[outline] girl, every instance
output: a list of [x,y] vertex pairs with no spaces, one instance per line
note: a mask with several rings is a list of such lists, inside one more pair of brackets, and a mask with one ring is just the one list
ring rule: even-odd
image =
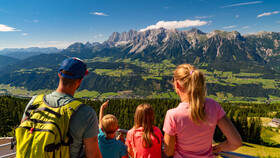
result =
[[160,158],[161,156],[161,146],[162,134],[159,128],[154,126],[153,126],[155,118],[154,112],[152,108],[149,104],[140,104],[137,108],[135,112],[134,121],[134,127],[130,130],[128,131],[126,139],[126,144],[128,147],[128,152],[131,157],[140,158]]
[[[214,157],[212,152],[227,151],[231,151],[236,149],[242,145],[242,140],[239,134],[231,122],[225,114],[225,112],[217,102],[209,98],[205,98],[206,90],[205,78],[203,74],[193,66],[188,64],[182,64],[177,67],[174,72],[174,80],[173,82],[176,93],[180,96],[181,102],[178,107],[168,110],[165,119],[163,130],[165,132],[164,139],[164,151],[167,156],[174,156],[174,158],[195,157]],[[217,124],[227,138],[227,140],[212,148],[212,139]]]

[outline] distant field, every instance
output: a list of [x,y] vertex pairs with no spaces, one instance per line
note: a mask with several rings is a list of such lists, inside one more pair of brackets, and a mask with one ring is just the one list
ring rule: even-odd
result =
[[265,125],[266,125],[271,122],[272,119],[267,117],[261,117],[262,124]]
[[94,91],[83,90],[81,91],[77,91],[74,96],[74,97],[79,98],[88,97],[86,98],[90,97],[89,98],[98,96],[100,94],[98,92]]
[[112,69],[95,69],[93,72],[100,75],[114,76],[118,77],[122,76],[126,76],[133,72],[132,70],[128,69],[125,70],[121,69],[114,69],[116,70]]

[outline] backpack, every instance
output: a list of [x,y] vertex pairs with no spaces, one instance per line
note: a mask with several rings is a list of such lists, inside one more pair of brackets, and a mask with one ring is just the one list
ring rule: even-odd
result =
[[67,104],[63,106],[57,107],[52,107],[44,102],[44,95],[38,95],[35,99],[32,105],[27,108],[26,113],[27,119],[22,122],[15,130],[16,141],[17,145],[16,146],[17,158],[34,157],[70,157],[69,146],[74,141],[70,135],[68,130],[71,117],[74,112],[83,104],[78,101],[74,101]]

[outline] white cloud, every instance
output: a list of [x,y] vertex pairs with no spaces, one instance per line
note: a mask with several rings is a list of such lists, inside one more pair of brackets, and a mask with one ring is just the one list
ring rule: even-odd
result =
[[20,30],[15,30],[15,28],[2,24],[0,24],[0,32],[7,32],[18,31],[22,31]]
[[95,35],[94,38],[102,37],[104,35],[101,34],[97,34],[99,35]]
[[221,8],[233,7],[237,6],[248,5],[261,3],[264,1],[255,1],[253,2],[248,2],[235,4],[224,6],[219,7]]
[[145,31],[150,29],[154,29],[161,28],[161,27],[166,29],[170,29],[185,28],[189,27],[198,26],[206,25],[209,22],[197,20],[186,20],[184,21],[160,21],[155,24],[156,25],[151,25],[144,29],[139,30],[141,31]]
[[246,28],[251,28],[251,26],[244,26],[241,28],[248,29]]
[[40,21],[38,20],[34,20],[35,23],[38,23]]
[[27,33],[22,33],[21,35],[25,36],[29,35]]
[[237,18],[239,18],[239,15],[234,16]]
[[92,14],[102,16],[109,16],[107,14],[100,12],[91,12],[93,13],[89,13]]
[[236,27],[237,26],[232,26],[234,25],[231,26],[223,27],[223,29],[228,29]]
[[273,11],[275,12],[271,12],[263,13],[257,16],[257,18],[259,18],[265,16],[270,16],[271,15],[280,13],[279,11]]

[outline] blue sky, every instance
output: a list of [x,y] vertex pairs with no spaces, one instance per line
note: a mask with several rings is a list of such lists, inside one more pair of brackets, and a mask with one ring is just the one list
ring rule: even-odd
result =
[[165,27],[166,28],[175,28],[181,30],[188,30],[195,27],[207,33],[214,30],[237,31],[243,35],[263,31],[269,31],[280,32],[280,0],[196,0],[137,0],[0,0],[0,49],[7,48],[47,47],[67,48],[71,44],[75,42],[102,42],[107,39],[113,32],[122,32],[132,30],[142,31],[151,28]]

